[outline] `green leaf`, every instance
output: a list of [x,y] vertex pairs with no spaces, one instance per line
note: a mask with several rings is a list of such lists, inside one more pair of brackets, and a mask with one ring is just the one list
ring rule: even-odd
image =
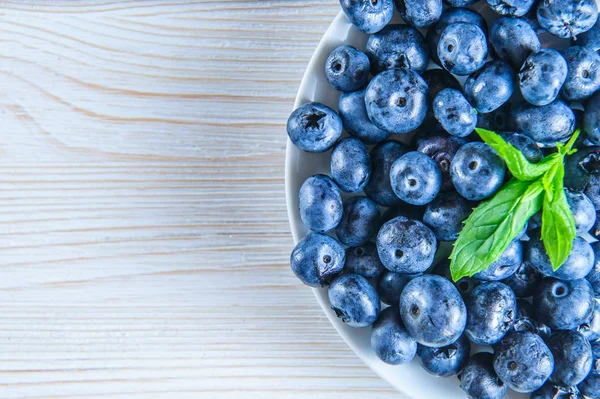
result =
[[542,210],[542,224],[541,237],[548,255],[552,264],[553,270],[557,270],[564,263],[571,252],[573,241],[576,237],[576,232],[575,221],[564,191],[564,164],[561,162],[545,175],[543,179],[548,181],[544,183],[546,193]]
[[542,208],[544,197],[544,186],[540,178],[532,182],[526,182],[513,179],[499,190],[493,198],[479,205],[465,222],[465,225],[454,245],[450,258],[451,262],[450,268],[453,280],[457,281],[462,277],[471,276],[485,269],[492,263],[497,260],[511,242],[521,232],[529,218]]
[[504,160],[512,175],[519,180],[526,181],[531,181],[536,179],[543,175],[561,157],[558,153],[557,156],[545,158],[542,162],[535,164],[529,162],[522,153],[522,152],[506,141],[499,135],[494,132],[484,129],[477,128],[475,129],[485,143],[492,147]]

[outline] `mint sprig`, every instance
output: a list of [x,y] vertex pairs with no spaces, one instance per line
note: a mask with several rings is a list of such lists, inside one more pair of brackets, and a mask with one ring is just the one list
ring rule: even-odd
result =
[[480,204],[468,218],[454,245],[450,258],[451,262],[450,269],[454,282],[465,276],[471,276],[488,268],[490,264],[496,261],[523,229],[530,217],[542,209],[542,224],[541,237],[554,270],[558,269],[564,262],[571,251],[573,241],[576,237],[575,222],[564,192],[564,157],[576,151],[572,148],[579,134],[578,129],[566,144],[557,143],[558,152],[548,156],[536,164],[529,163],[521,152],[496,133],[483,129],[475,129],[481,138],[503,158],[514,178],[506,184],[490,199]]

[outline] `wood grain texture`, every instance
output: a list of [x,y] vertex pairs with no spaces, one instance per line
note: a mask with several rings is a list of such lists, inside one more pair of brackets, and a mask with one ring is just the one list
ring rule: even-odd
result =
[[288,258],[293,245],[287,221],[284,193],[285,124],[304,70],[317,43],[340,7],[337,0],[217,1],[98,1],[0,1],[0,326],[0,398],[161,398],[403,398],[375,375],[346,346],[325,318],[310,290],[300,285],[289,269]]

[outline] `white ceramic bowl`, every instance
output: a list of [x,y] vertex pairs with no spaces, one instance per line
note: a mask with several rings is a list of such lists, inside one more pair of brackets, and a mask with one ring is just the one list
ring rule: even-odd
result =
[[[465,399],[466,395],[460,388],[457,377],[438,378],[423,370],[416,359],[407,365],[391,366],[384,363],[377,358],[370,347],[370,328],[351,328],[340,321],[331,309],[326,288],[312,289],[318,301],[332,324],[353,351],[374,371],[398,390],[415,399]],[[340,12],[323,37],[311,59],[300,86],[296,99],[294,109],[309,101],[320,102],[337,111],[339,92],[330,87],[325,76],[324,67],[326,59],[332,50],[341,45],[351,45],[359,49],[364,50],[368,36],[353,27],[344,14]],[[296,244],[308,231],[300,219],[298,207],[298,192],[305,179],[312,175],[319,173],[330,175],[329,165],[330,151],[320,154],[308,153],[297,149],[288,138],[286,153],[286,190],[287,208],[293,237]],[[554,39],[546,34],[539,37],[545,45],[562,49],[568,42]],[[482,13],[489,25],[497,16],[481,2],[474,8]],[[506,399],[522,399],[530,397],[509,391]],[[400,135],[392,135],[393,139],[406,142],[408,137]],[[401,19],[396,15],[393,23],[402,23]],[[430,68],[440,68],[431,62]],[[459,78],[462,84],[465,78]]]

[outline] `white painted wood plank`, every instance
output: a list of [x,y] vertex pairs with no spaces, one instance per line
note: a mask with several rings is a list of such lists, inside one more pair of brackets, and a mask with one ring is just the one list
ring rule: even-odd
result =
[[0,398],[284,398],[402,398],[359,361],[332,329],[309,289],[301,286],[289,270],[288,259],[292,244],[285,208],[283,176],[286,120],[303,72],[317,43],[339,8],[337,0],[217,1],[0,1],[0,287]]

